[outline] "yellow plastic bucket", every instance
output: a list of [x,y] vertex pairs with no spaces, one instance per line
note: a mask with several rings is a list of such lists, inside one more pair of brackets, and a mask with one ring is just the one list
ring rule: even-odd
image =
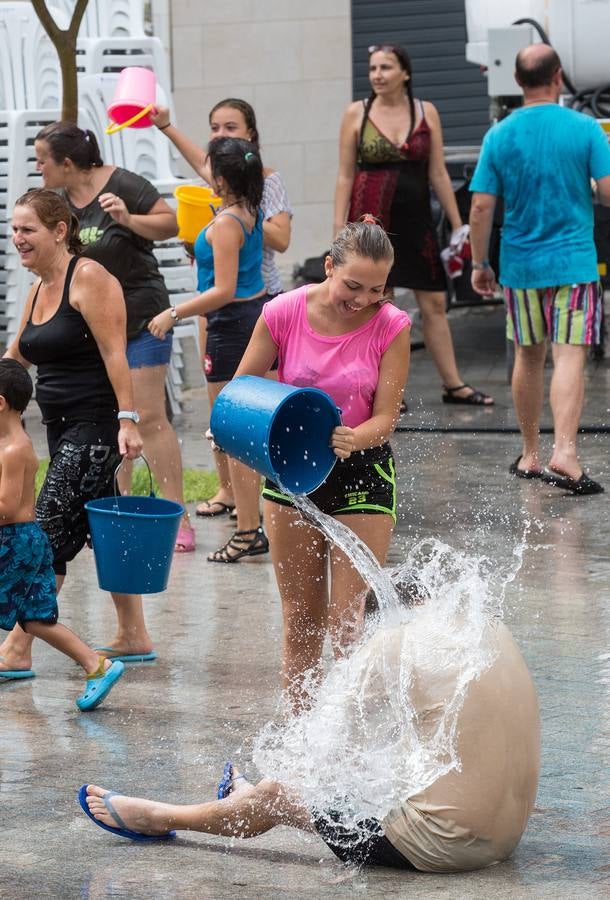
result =
[[177,201],[177,208],[176,212],[179,229],[178,237],[185,242],[194,243],[201,230],[213,219],[215,212],[221,205],[221,199],[214,194],[211,188],[193,185],[179,185],[173,193]]

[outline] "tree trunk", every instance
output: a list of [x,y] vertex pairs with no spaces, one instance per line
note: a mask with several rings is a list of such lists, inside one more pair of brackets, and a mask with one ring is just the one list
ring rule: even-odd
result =
[[33,6],[41,23],[56,49],[58,55],[62,77],[62,120],[77,122],[78,116],[78,97],[76,51],[76,42],[82,19],[89,0],[77,0],[69,27],[65,29],[60,29],[50,14],[46,4],[46,0],[31,0]]

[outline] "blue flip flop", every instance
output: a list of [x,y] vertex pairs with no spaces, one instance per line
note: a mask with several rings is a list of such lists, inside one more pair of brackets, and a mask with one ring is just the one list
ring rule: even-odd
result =
[[136,663],[153,661],[157,659],[157,652],[154,650],[148,653],[138,654],[125,654],[113,655],[113,648],[107,647],[97,647],[93,649],[97,652],[106,655],[106,658],[110,659],[113,661],[120,661],[124,663]]
[[176,833],[174,830],[162,835],[147,835],[128,829],[125,825],[119,814],[115,810],[110,798],[117,796],[123,796],[113,791],[107,792],[102,798],[103,802],[111,816],[117,823],[117,827],[107,825],[95,818],[91,812],[87,803],[87,789],[88,785],[83,785],[78,792],[78,801],[81,807],[88,817],[98,826],[112,834],[139,842],[156,842],[171,839],[176,837]]
[[4,670],[0,671],[0,679],[10,680],[13,679],[24,679],[31,678],[35,677],[35,672],[31,669],[21,669],[19,670]]
[[245,775],[242,774],[234,777],[233,774],[233,767],[232,762],[227,761],[224,766],[222,778],[218,786],[217,795],[217,800],[225,799],[230,795],[234,781],[241,778],[245,779]]
[[100,705],[107,695],[115,683],[124,673],[124,665],[121,661],[114,660],[102,676],[95,678],[88,679],[84,693],[76,699],[76,706],[82,711],[89,711]]

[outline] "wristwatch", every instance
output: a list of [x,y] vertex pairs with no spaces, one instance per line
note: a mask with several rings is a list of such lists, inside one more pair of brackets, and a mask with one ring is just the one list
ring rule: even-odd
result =
[[118,420],[127,419],[125,420],[130,420],[136,424],[140,423],[140,417],[138,411],[119,411],[117,415]]
[[490,265],[488,260],[485,260],[480,263],[471,262],[471,268],[474,270],[482,270],[489,269]]
[[173,320],[177,322],[179,321],[179,319],[176,308],[175,306],[170,306],[169,309],[170,314]]

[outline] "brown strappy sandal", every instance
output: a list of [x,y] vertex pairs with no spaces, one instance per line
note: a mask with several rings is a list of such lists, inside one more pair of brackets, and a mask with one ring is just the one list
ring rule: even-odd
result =
[[269,553],[269,542],[261,526],[255,529],[236,531],[226,544],[221,548],[208,555],[207,561],[219,563],[235,563],[245,556],[252,556]]

